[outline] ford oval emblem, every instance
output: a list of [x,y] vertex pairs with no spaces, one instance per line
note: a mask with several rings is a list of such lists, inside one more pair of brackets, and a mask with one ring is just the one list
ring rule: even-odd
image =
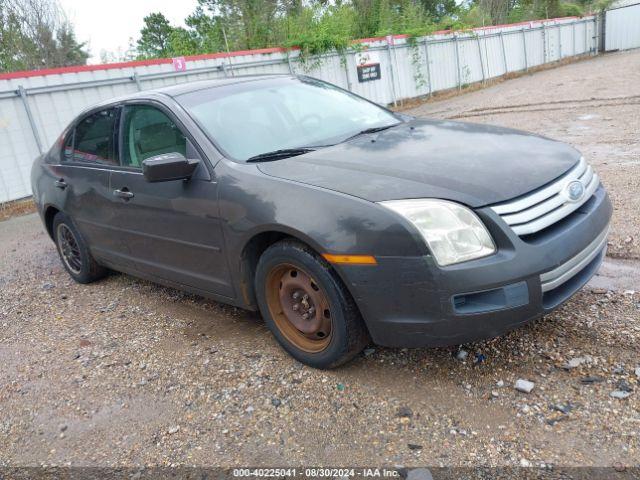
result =
[[577,202],[583,198],[585,192],[584,185],[580,181],[576,180],[568,183],[565,189],[566,196],[569,201],[573,202]]

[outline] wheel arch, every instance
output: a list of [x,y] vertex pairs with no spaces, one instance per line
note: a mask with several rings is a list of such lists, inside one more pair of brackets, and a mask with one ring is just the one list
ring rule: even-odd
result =
[[[298,242],[305,245],[319,255],[327,252],[327,250],[303,233],[296,230],[281,226],[272,226],[261,231],[253,233],[248,239],[243,246],[240,255],[240,265],[239,269],[240,277],[240,289],[242,297],[245,303],[249,308],[256,309],[257,307],[256,295],[254,285],[256,269],[259,260],[262,254],[272,245],[283,240],[290,240]],[[348,284],[340,271],[330,264],[331,269],[336,273],[345,286],[350,295],[351,293]]]
[[56,215],[58,213],[62,210],[52,205],[49,205],[45,207],[43,215],[43,219],[45,226],[47,232],[52,240],[54,240],[53,229],[53,222]]

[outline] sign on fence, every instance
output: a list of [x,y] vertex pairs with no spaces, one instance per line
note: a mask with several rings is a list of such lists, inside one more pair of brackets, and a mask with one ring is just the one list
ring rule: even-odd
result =
[[357,69],[358,81],[361,83],[374,80],[379,80],[381,77],[381,72],[380,65],[378,62],[377,64],[365,65],[358,66]]
[[361,83],[381,79],[381,73],[380,62],[378,52],[364,50],[366,51],[359,52],[355,55],[358,80]]
[[174,70],[177,71],[186,71],[186,62],[185,57],[174,57],[176,58],[172,58],[172,62]]

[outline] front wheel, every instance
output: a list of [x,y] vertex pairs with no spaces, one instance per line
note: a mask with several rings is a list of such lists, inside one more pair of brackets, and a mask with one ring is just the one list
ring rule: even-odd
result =
[[88,246],[69,217],[60,211],[54,218],[53,223],[53,235],[59,255],[64,267],[70,275],[76,282],[84,284],[92,282],[106,276],[107,270],[96,262],[89,251]]
[[285,350],[302,363],[317,368],[332,368],[347,362],[362,350],[369,340],[367,332],[355,303],[337,275],[323,259],[305,245],[292,241],[281,241],[268,248],[260,258],[256,271],[255,283],[260,311],[271,331]]

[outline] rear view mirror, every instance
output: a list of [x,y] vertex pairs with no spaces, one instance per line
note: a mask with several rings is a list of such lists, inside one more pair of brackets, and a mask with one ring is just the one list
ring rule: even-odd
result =
[[186,179],[190,178],[199,164],[199,159],[190,160],[186,159],[181,153],[175,153],[161,154],[147,159],[143,161],[143,175],[148,182],[159,182]]

